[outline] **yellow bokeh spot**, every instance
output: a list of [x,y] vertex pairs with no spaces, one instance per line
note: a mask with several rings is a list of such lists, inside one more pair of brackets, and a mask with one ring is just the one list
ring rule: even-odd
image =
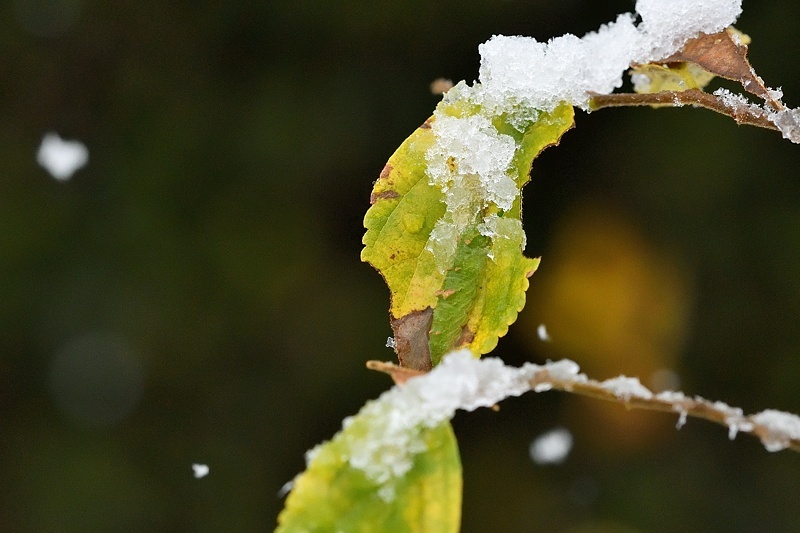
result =
[[[622,374],[637,377],[648,387],[659,390],[665,369],[676,370],[686,333],[692,295],[691,282],[681,266],[680,258],[650,241],[641,229],[621,215],[593,204],[583,204],[567,214],[557,229],[550,247],[544,251],[540,273],[531,287],[529,298],[535,304],[521,317],[523,334],[538,353],[552,359],[567,358],[575,360],[589,376],[598,379],[608,379]],[[620,445],[630,448],[648,445],[655,432],[673,428],[675,421],[653,413],[643,413],[640,417],[617,406],[591,400],[573,400],[582,411],[575,421],[619,450]],[[537,337],[538,324],[545,324],[551,341],[544,343]],[[593,413],[587,417],[586,408]]]

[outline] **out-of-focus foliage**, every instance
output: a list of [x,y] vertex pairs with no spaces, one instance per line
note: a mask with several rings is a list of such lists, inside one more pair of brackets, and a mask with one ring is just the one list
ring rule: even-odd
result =
[[[390,385],[386,378],[363,370],[364,359],[391,359],[385,285],[370,267],[359,262],[363,218],[372,185],[392,151],[427,117],[438,99],[426,91],[437,77],[472,80],[477,76],[477,45],[497,33],[549,37],[592,30],[631,7],[630,1],[428,1],[228,2],[50,2],[68,10],[31,26],[30,1],[6,4],[0,24],[0,465],[3,476],[0,522],[7,531],[250,531],[271,529],[283,504],[277,491],[303,468],[303,452],[338,431],[342,420]],[[528,257],[543,256],[520,321],[494,352],[514,363],[570,354],[585,368],[603,368],[600,378],[630,372],[636,354],[601,359],[590,349],[577,353],[560,345],[564,334],[605,348],[642,330],[681,379],[683,390],[754,409],[772,407],[800,412],[800,245],[800,154],[774,132],[736,127],[730,120],[704,111],[627,109],[577,115],[577,128],[538,158],[524,194]],[[796,524],[799,457],[767,454],[755,440],[730,441],[716,429],[692,422],[677,433],[674,416],[643,414],[662,426],[657,441],[615,453],[618,432],[587,429],[593,420],[562,395],[530,395],[454,421],[465,469],[463,531],[598,530],[691,531],[792,530]],[[782,83],[788,104],[798,106],[798,4],[789,0],[767,0],[748,6],[737,25],[755,39],[750,60],[767,82]],[[66,182],[56,182],[34,162],[38,144],[49,130],[89,146],[89,164]],[[553,425],[566,425],[576,436],[573,452],[561,467],[537,467],[526,455],[531,438]],[[584,268],[585,293],[569,314],[543,307],[536,299],[559,294],[566,268]],[[604,251],[606,242],[624,253],[613,263],[557,252],[582,246]],[[561,230],[590,207],[609,215],[590,219],[591,233]],[[546,316],[551,345],[522,333],[523,323],[533,328]],[[195,480],[190,466],[196,462],[210,465],[209,475]],[[601,328],[608,309],[629,319]],[[621,223],[639,240],[614,239]],[[593,304],[600,294],[609,308]]]

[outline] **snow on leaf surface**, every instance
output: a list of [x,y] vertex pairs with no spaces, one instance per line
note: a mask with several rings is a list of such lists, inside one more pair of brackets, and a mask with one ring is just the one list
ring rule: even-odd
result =
[[[442,101],[433,117],[409,137],[391,157],[373,189],[370,208],[364,219],[366,231],[361,259],[372,264],[384,276],[391,293],[391,314],[394,322],[431,311],[431,316],[412,329],[394,330],[402,364],[425,370],[439,362],[444,353],[465,345],[478,355],[492,350],[524,305],[529,276],[535,271],[539,260],[523,257],[525,237],[521,221],[521,187],[528,181],[532,161],[544,148],[557,143],[563,133],[573,125],[573,110],[565,104],[548,113],[537,113],[536,120],[510,122],[503,117],[487,118],[473,102],[473,90],[462,85]],[[408,336],[417,337],[411,345],[427,344],[427,365],[414,363],[403,351]]]
[[[522,256],[525,240],[521,222],[520,190],[529,177],[531,162],[544,147],[556,143],[573,122],[572,105],[588,109],[591,94],[606,94],[621,86],[623,73],[633,64],[643,64],[665,59],[702,33],[717,33],[734,23],[741,11],[741,0],[637,0],[636,7],[641,20],[637,25],[636,15],[627,13],[581,38],[567,34],[544,43],[522,36],[495,36],[479,47],[481,58],[479,81],[471,86],[462,81],[447,91],[432,117],[399,147],[376,182],[366,216],[363,258],[383,274],[391,293],[391,316],[401,365],[426,372],[449,350],[466,345],[477,355],[491,351],[523,306],[527,279],[537,267],[536,261]],[[692,74],[687,66],[686,79],[699,87],[701,71]],[[781,123],[793,122],[794,116],[781,116]]]
[[[363,407],[358,414],[345,420],[342,429],[331,441],[321,444],[307,453],[307,470],[291,482],[292,491],[279,518],[278,532],[325,531],[372,531],[377,532],[458,531],[460,517],[461,465],[449,421],[458,409],[469,410],[491,406],[507,397],[518,396],[530,390],[541,392],[554,388],[568,391],[581,387],[583,395],[598,396],[598,391],[612,392],[621,401],[640,400],[659,410],[670,406],[681,415],[679,427],[688,415],[703,417],[729,426],[731,439],[739,431],[757,434],[770,452],[794,446],[800,438],[800,417],[779,411],[767,410],[745,418],[741,409],[670,391],[653,395],[635,379],[623,376],[601,382],[587,378],[573,361],[565,360],[538,365],[529,362],[518,368],[509,367],[496,358],[478,359],[466,348],[445,355],[440,365],[425,373],[421,373],[394,387]],[[542,463],[559,461],[568,454],[572,443],[571,435],[563,429],[534,444],[531,449],[533,459]]]
[[[362,414],[350,419],[349,424],[333,439],[312,451],[307,470],[296,479],[279,519],[277,533],[323,532],[406,533],[455,533],[459,531],[461,504],[461,467],[456,441],[448,420],[435,426],[411,428],[416,454],[403,447],[407,440],[393,446],[379,446],[372,435],[378,413]],[[369,461],[394,462],[389,470],[370,470]],[[380,451],[387,454],[379,458],[372,455]]]
[[278,533],[301,531],[440,532],[458,531],[461,501],[461,465],[449,421],[458,409],[469,410],[492,406],[504,398],[520,395],[532,389],[531,378],[546,369],[567,379],[583,380],[574,362],[568,370],[563,364],[536,365],[529,363],[519,368],[507,367],[498,358],[476,359],[468,348],[449,353],[439,365],[430,372],[411,379],[367,403],[358,414],[345,420],[341,431],[330,440],[307,452],[307,470],[296,478],[279,521]]
[[506,367],[498,360],[478,362],[467,349],[455,354],[433,372],[387,391],[377,400],[370,402],[355,416],[345,420],[342,431],[331,440],[308,453],[308,470],[297,478],[279,520],[279,532],[305,531],[458,532],[460,518],[461,470],[457,447],[449,421],[458,408],[472,409],[490,405],[512,392],[519,395],[527,389],[524,372]]

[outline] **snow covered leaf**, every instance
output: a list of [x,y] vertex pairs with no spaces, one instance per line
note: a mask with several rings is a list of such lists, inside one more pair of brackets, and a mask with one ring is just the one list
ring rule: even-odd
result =
[[634,65],[630,73],[636,93],[653,93],[663,91],[683,91],[691,89],[704,89],[716,75],[744,83],[746,79],[763,87],[762,83],[757,81],[747,60],[747,46],[751,41],[749,36],[731,27],[720,32],[711,34],[702,34],[687,41],[681,49],[668,57],[654,62],[642,65]]
[[783,106],[779,102],[780,96],[778,92],[766,87],[760,77],[756,75],[747,58],[748,46],[750,37],[732,27],[720,32],[711,34],[702,34],[687,41],[681,49],[666,58],[647,64],[634,66],[631,71],[631,77],[636,93],[653,93],[663,91],[684,91],[690,89],[702,89],[716,76],[739,82],[749,92],[767,101],[773,107],[780,110]]
[[528,181],[532,161],[545,147],[556,144],[563,133],[573,125],[573,108],[565,103],[548,113],[534,111],[527,117],[485,116],[471,98],[469,88],[459,84],[446,95],[433,117],[420,127],[392,155],[374,187],[364,224],[367,229],[361,259],[370,263],[384,276],[391,293],[391,319],[398,356],[403,366],[426,371],[451,349],[466,346],[479,356],[492,350],[524,305],[529,276],[535,271],[539,261],[523,257],[525,237],[521,221],[521,187]]
[[683,91],[691,89],[703,89],[715,76],[693,63],[674,63],[669,65],[651,64],[634,66],[631,70],[631,78],[635,92],[640,93],[654,93],[664,91]]
[[[371,434],[376,418],[370,414],[359,414],[344,425],[345,429],[328,442],[311,451],[308,469],[295,480],[293,488],[279,517],[278,533],[320,532],[453,533],[459,532],[462,488],[461,465],[456,442],[448,420],[432,428],[417,427],[414,441],[422,448],[409,458],[409,449],[403,449],[404,442],[398,443],[395,450],[380,450],[385,454],[380,459],[371,457],[368,448],[377,442]],[[396,452],[395,475],[370,469],[370,465],[358,461],[364,457],[386,462],[390,458],[385,453]]]

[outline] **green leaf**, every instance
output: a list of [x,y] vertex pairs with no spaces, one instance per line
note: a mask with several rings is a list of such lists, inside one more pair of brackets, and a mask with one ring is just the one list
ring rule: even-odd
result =
[[[389,443],[381,443],[375,433],[381,430],[381,414],[363,411],[352,418],[343,431],[313,451],[307,470],[296,479],[279,519],[278,533],[322,532],[419,533],[454,533],[459,532],[462,488],[461,467],[456,441],[448,420],[432,428],[422,427],[412,429],[417,433],[410,439],[416,452],[401,443],[394,447]],[[370,458],[377,463],[392,458],[397,462],[393,467],[402,470],[403,461],[409,461],[408,470],[397,476],[376,475],[375,465],[359,461],[366,449]]]
[[685,63],[681,62],[667,65],[651,64],[637,65],[631,69],[631,76],[634,83],[634,91],[638,93],[655,93],[665,91],[675,91],[679,92],[691,89],[702,89],[714,78],[713,74],[692,63]]
[[[507,173],[516,183],[518,194],[509,208],[504,209],[485,198],[468,197],[466,203],[474,211],[455,215],[448,208],[445,192],[431,180],[429,150],[436,144],[435,121],[453,117],[463,120],[479,115],[482,110],[468,99],[456,96],[441,102],[436,114],[411,135],[390,158],[374,187],[364,224],[367,230],[363,240],[362,260],[371,263],[383,276],[392,294],[390,311],[398,355],[402,365],[426,371],[451,349],[467,346],[478,356],[491,351],[524,306],[528,279],[536,269],[538,261],[523,256],[525,237],[521,221],[521,188],[528,182],[532,162],[544,148],[558,143],[560,138],[573,124],[573,108],[565,104],[524,123],[524,128],[505,116],[491,118],[492,133],[506,142],[512,139],[515,150]],[[437,223],[457,235],[449,241],[435,234]],[[443,159],[454,173],[459,172],[457,158],[450,156]],[[467,191],[474,195],[478,187]],[[468,222],[454,223],[455,218]]]

